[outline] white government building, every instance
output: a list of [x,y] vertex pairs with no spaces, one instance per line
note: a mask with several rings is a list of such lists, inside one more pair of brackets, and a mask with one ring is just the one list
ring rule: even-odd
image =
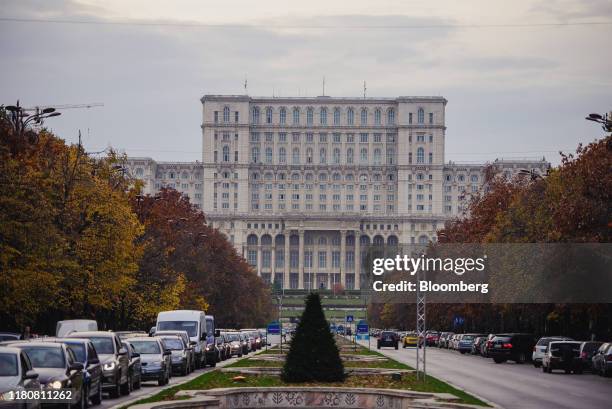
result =
[[150,158],[128,158],[128,167],[132,175],[144,181],[144,193],[153,195],[162,187],[171,187],[183,193],[205,213],[209,223],[224,233],[265,281],[281,283],[285,289],[330,288],[338,283],[347,289],[359,289],[363,276],[356,261],[370,244],[426,243],[436,239],[436,232],[446,221],[463,213],[470,195],[483,188],[484,170],[489,164],[498,173],[509,177],[522,170],[545,173],[550,164],[544,160],[496,160],[487,164],[445,163],[445,108],[447,100],[442,97],[352,98],[312,97],[289,98],[252,97],[245,95],[205,95],[201,100],[203,107],[202,138],[202,162],[158,162]]

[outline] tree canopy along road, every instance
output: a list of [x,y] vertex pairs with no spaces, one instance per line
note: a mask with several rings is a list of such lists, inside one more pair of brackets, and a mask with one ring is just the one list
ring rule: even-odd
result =
[[[495,364],[493,360],[471,355],[462,355],[455,351],[427,347],[427,373],[480,396],[507,409],[598,409],[610,407],[612,392],[612,378],[605,378],[589,373],[580,375],[566,374],[562,371],[554,371],[551,375],[535,368],[531,363],[517,364],[510,362]],[[383,348],[379,352],[403,363],[414,366],[416,358],[416,348],[409,348],[396,350]],[[367,342],[359,341],[362,345],[367,346]]]

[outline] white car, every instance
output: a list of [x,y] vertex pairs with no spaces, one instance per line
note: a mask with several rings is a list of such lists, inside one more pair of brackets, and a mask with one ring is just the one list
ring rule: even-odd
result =
[[[0,349],[0,397],[1,407],[14,407],[10,402],[12,395],[12,391],[24,390],[29,389],[40,390],[41,386],[38,378],[38,374],[33,368],[29,358],[26,352],[18,348],[1,346]],[[23,409],[31,409],[41,407],[39,402],[23,403]]]
[[573,339],[568,337],[558,336],[549,336],[540,338],[534,347],[532,355],[532,362],[534,367],[538,368],[542,365],[542,361],[547,350],[547,348],[550,342],[561,341],[573,341]]

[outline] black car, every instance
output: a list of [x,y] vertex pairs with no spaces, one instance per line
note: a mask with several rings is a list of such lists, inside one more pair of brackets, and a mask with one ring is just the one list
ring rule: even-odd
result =
[[582,343],[580,349],[580,357],[583,362],[583,369],[586,370],[593,371],[593,365],[592,360],[593,356],[597,353],[598,349],[603,345],[603,342],[593,341],[586,341]]
[[129,361],[128,370],[128,374],[130,390],[136,390],[141,388],[141,360],[140,355],[128,341],[129,340],[122,340],[122,345],[127,351],[128,363]]
[[380,349],[382,347],[394,347],[397,351],[399,343],[399,339],[398,335],[394,332],[390,331],[382,331],[377,341],[377,349]]
[[102,367],[93,343],[89,339],[66,338],[54,338],[50,339],[44,339],[45,343],[49,341],[63,343],[67,345],[71,349],[75,356],[77,361],[83,364],[84,368],[84,377],[86,393],[87,398],[91,401],[93,405],[100,405],[102,398]]
[[494,362],[499,364],[510,360],[519,364],[530,360],[532,351],[535,344],[535,340],[533,334],[523,334],[514,333],[510,334],[501,334],[494,337],[491,341],[490,346],[488,349],[488,355],[493,358]]
[[42,389],[47,390],[70,388],[74,391],[73,401],[77,409],[85,409],[87,404],[85,385],[84,365],[78,361],[73,351],[66,345],[62,343],[44,342],[34,342],[23,341],[8,345],[20,349],[26,353],[31,363],[34,370],[39,374],[38,379],[41,385]]

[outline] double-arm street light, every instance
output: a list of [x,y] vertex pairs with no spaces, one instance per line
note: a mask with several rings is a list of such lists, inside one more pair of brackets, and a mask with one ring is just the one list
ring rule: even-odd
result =
[[608,114],[601,115],[596,113],[591,113],[584,119],[591,121],[601,124],[604,131],[608,132],[612,132],[612,112],[610,115]]
[[37,107],[33,109],[34,112],[30,114],[28,111],[32,111],[32,109],[27,109],[20,106],[19,101],[17,101],[16,105],[5,106],[4,109],[9,113],[9,117],[17,134],[21,136],[27,127],[32,124],[42,125],[44,119],[61,115],[61,113],[56,111],[56,109],[51,107],[41,108]]

